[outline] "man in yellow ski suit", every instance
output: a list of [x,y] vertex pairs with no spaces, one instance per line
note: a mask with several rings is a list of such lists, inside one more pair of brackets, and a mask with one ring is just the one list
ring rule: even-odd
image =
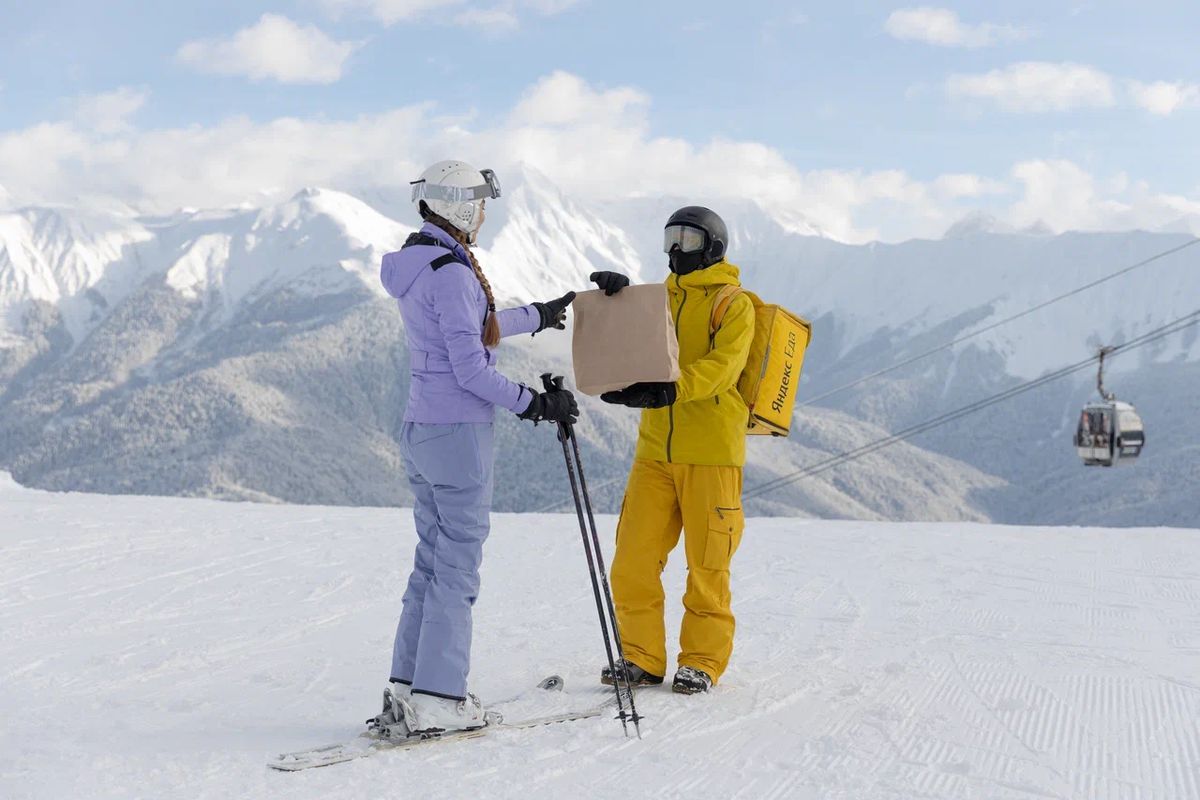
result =
[[[740,285],[738,268],[723,259],[729,238],[722,219],[709,209],[694,206],[678,210],[666,224],[664,249],[669,253],[672,274],[665,280],[679,344],[681,375],[676,383],[643,383],[601,396],[605,401],[644,409],[633,463],[617,529],[616,552],[612,568],[612,588],[626,663],[620,666],[634,684],[661,684],[667,665],[662,571],[683,530],[688,573],[674,691],[688,694],[706,691],[724,672],[731,656],[735,624],[731,609],[730,564],[742,536],[744,521],[741,498],[748,409],[737,388],[754,337],[755,309],[746,294],[735,295],[715,333],[710,328],[717,293],[723,286]],[[591,278],[611,294],[628,284],[628,279],[616,273],[597,273]],[[611,669],[603,669],[602,682],[612,682]]]

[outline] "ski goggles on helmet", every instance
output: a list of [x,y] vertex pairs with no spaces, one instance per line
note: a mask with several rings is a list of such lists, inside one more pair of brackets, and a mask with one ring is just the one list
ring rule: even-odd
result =
[[702,251],[705,247],[707,237],[704,231],[698,228],[686,225],[670,225],[665,228],[663,251],[669,253],[676,248],[685,253],[692,253]]
[[430,184],[424,180],[415,181],[411,183],[412,189],[412,201],[425,200],[437,200],[449,202],[468,202],[477,200],[497,198],[501,196],[501,188],[498,178],[492,169],[482,169],[481,174],[485,183],[476,186],[468,187],[459,187]]

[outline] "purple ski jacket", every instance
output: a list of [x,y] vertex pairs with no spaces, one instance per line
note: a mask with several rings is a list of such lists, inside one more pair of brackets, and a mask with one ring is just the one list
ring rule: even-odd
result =
[[[505,377],[495,370],[496,355],[483,346],[481,336],[488,302],[462,246],[436,225],[426,223],[420,232],[438,240],[444,247],[412,245],[382,257],[381,280],[387,292],[398,300],[410,355],[410,391],[404,421],[439,424],[493,422],[495,405],[519,414],[528,409],[534,395],[528,388]],[[497,312],[502,337],[535,332],[541,320],[536,308],[530,305]],[[447,254],[447,249],[458,259],[434,268],[430,263]]]

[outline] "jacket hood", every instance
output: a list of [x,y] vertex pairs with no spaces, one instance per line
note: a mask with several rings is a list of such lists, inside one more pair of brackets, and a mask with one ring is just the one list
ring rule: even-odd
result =
[[451,250],[463,263],[470,263],[463,247],[441,228],[431,223],[425,223],[420,230],[421,233],[436,239],[444,246],[416,245],[383,255],[381,271],[381,283],[392,297],[401,298],[409,291],[426,266],[437,257],[444,254],[443,249]]

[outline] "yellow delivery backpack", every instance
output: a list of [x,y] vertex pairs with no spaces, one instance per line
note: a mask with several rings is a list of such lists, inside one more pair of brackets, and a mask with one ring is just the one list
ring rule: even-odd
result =
[[755,294],[737,286],[727,286],[718,291],[710,324],[710,338],[714,338],[733,299],[742,292],[752,300],[755,311],[755,332],[747,363],[738,381],[738,389],[749,408],[747,435],[761,435],[788,436],[805,352],[811,337],[811,324],[778,305],[766,304]]

